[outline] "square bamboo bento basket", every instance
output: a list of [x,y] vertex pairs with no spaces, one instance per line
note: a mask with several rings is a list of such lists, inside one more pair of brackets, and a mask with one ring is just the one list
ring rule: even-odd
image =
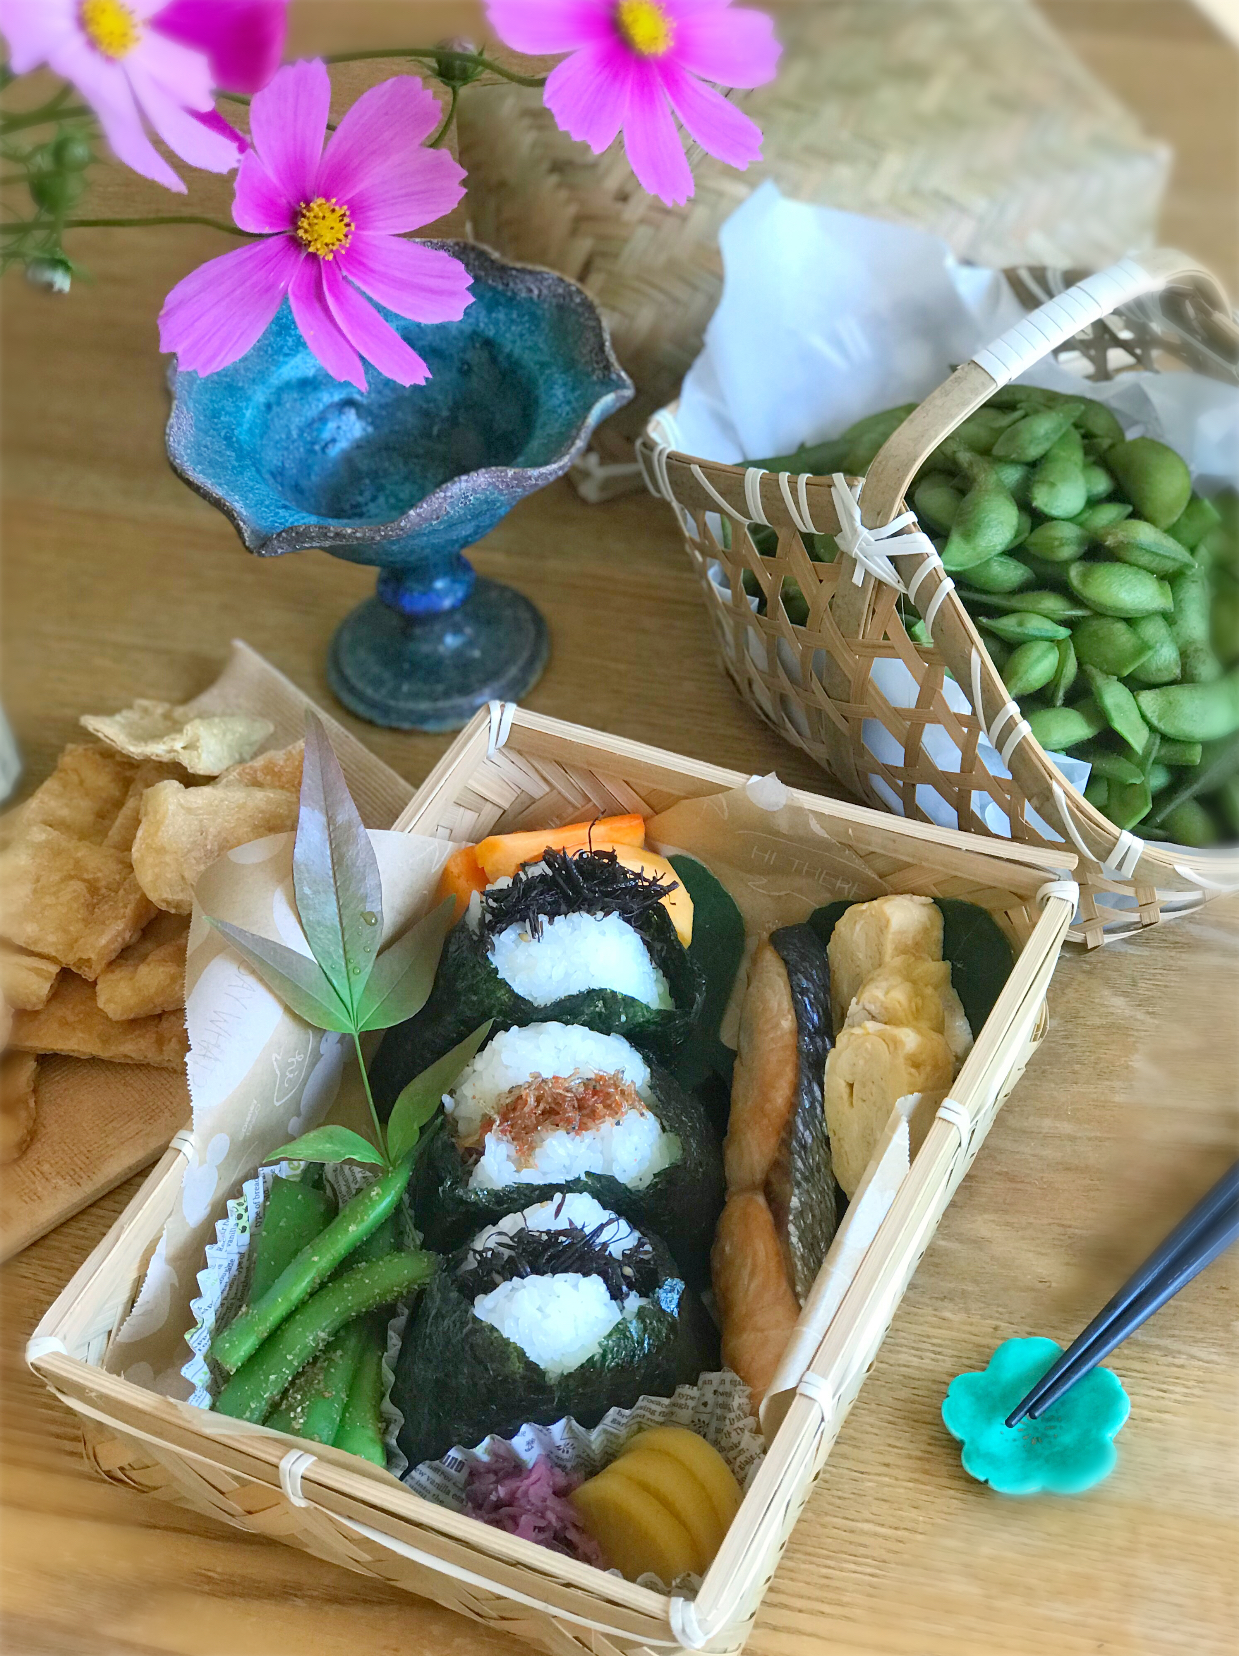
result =
[[[184,1163],[180,1134],[129,1207],[47,1313],[27,1348],[28,1362],[62,1401],[83,1416],[87,1457],[104,1476],[416,1593],[559,1656],[627,1656],[683,1648],[728,1654],[742,1649],[780,1555],[938,1220],[1047,1026],[1045,995],[1077,897],[1062,856],[973,837],[794,791],[789,801],[811,813],[815,828],[860,856],[889,891],[969,899],[993,911],[1017,948],[1016,965],[878,1231],[858,1266],[695,1601],[660,1595],[427,1502],[378,1469],[332,1448],[305,1449],[286,1436],[164,1398],[108,1372],[107,1354],[181,1188]],[[595,812],[658,812],[677,802],[742,786],[748,779],[731,771],[495,703],[463,732],[397,821],[396,828],[471,842],[493,832],[558,825]]]

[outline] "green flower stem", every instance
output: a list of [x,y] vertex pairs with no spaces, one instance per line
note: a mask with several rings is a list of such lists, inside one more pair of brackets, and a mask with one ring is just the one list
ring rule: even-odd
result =
[[445,49],[401,47],[364,52],[332,54],[323,59],[329,65],[382,60],[414,58],[473,67],[481,71],[489,71],[514,84],[536,88],[544,87],[548,77],[521,75],[486,57],[484,53],[457,52]]
[[[225,221],[198,215],[157,215],[146,217],[134,217],[65,219],[63,229],[74,229],[116,227],[152,227],[166,225],[203,225],[242,239],[260,239]],[[17,224],[0,224],[0,231],[14,231],[32,227],[30,221],[22,221]]]
[[360,1073],[376,1136],[376,1146],[383,1155],[387,1157],[386,1139],[379,1120],[369,1081],[361,1045],[359,1032],[353,1031],[353,1039]]
[[64,120],[91,117],[92,111],[84,106],[62,107],[64,96],[69,92],[67,88],[46,104],[35,110],[11,114],[0,114],[0,136],[6,137],[15,132],[45,124],[53,120]]
[[450,100],[446,111],[439,126],[434,134],[427,142],[427,147],[438,147],[446,137],[456,113],[459,94],[459,88],[453,84],[450,88]]

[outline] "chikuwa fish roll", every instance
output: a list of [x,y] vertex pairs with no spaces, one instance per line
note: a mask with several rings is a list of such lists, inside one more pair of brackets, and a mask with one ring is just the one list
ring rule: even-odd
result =
[[388,1109],[402,1087],[488,1018],[501,1028],[538,1023],[578,1024],[603,1033],[635,1037],[661,1056],[671,1056],[685,1039],[705,996],[704,982],[667,907],[674,894],[679,926],[692,906],[668,865],[651,858],[656,872],[622,862],[614,850],[563,852],[548,848],[540,859],[476,892],[446,940],[431,994],[419,1014],[386,1034],[370,1076],[379,1105]]
[[663,1237],[687,1281],[694,1287],[708,1283],[710,1240],[723,1200],[722,1150],[699,1102],[622,1036],[550,1021],[501,1030],[469,1063],[444,1101],[447,1129],[434,1137],[418,1170],[414,1205],[430,1245],[443,1252],[457,1246],[483,1222],[525,1207],[556,1192],[583,1192],[637,1225],[648,1225]]
[[399,1445],[412,1464],[439,1458],[454,1446],[472,1447],[490,1434],[511,1438],[525,1423],[551,1424],[568,1415],[590,1428],[612,1407],[631,1407],[642,1394],[671,1396],[678,1384],[694,1382],[718,1358],[707,1317],[676,1271],[666,1246],[655,1234],[639,1230],[586,1194],[560,1194],[481,1228],[437,1273],[405,1332],[391,1398],[403,1416]]

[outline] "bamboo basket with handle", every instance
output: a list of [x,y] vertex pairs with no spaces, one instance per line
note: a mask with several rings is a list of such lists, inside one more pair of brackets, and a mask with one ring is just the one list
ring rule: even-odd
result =
[[[1082,388],[1128,369],[1189,370],[1239,384],[1239,330],[1218,281],[1185,255],[1163,249],[1078,279],[1040,270],[1011,272],[1008,278],[1035,310],[957,370],[909,416],[873,459],[860,496],[861,525],[870,530],[901,524],[871,549],[890,556],[861,563],[844,551],[830,564],[810,560],[800,531],[841,532],[835,487],[830,478],[797,477],[696,459],[678,449],[674,405],[652,418],[637,449],[649,489],[669,500],[680,521],[727,669],[744,698],[787,739],[804,750],[849,790],[878,807],[927,820],[921,788],[931,790],[956,811],[960,827],[990,833],[976,800],[998,808],[1011,840],[1070,850],[1079,856],[1080,906],[1070,938],[1093,947],[1239,888],[1239,846],[1202,850],[1145,841],[1114,826],[1065,779],[1032,736],[933,547],[906,512],[904,496],[923,461],[989,396],[1052,353],[1081,376]],[[892,705],[873,682],[873,663],[901,662],[917,686],[914,706]],[[943,770],[924,750],[924,732],[935,725],[959,748],[959,769]],[[935,640],[927,649],[908,638],[897,603],[906,591]],[[803,626],[791,621],[779,595],[790,576],[809,605]],[[762,557],[748,531],[754,523],[777,530],[777,555]],[[864,735],[879,725],[900,755],[894,762],[879,759]],[[983,736],[997,749],[1011,776],[992,774],[977,749]],[[766,598],[766,614],[756,614],[744,590],[745,571],[753,572]],[[968,700],[969,712],[953,711],[943,691],[948,669]],[[1029,818],[1034,811],[1057,837],[1050,839]]]
[[[126,1379],[110,1360],[111,1336],[123,1321],[181,1187],[187,1136],[179,1136],[129,1207],[44,1317],[28,1347],[28,1361],[58,1397],[84,1417],[87,1456],[103,1476],[424,1596],[558,1656],[639,1656],[681,1649],[733,1654],[741,1649],[784,1546],[940,1216],[1046,1028],[1045,995],[1076,900],[1075,884],[1054,877],[1061,858],[887,816],[815,795],[788,796],[811,813],[815,842],[826,836],[859,857],[882,890],[971,899],[992,911],[1014,944],[1016,964],[881,1225],[860,1260],[695,1601],[660,1595],[429,1503],[377,1468],[359,1459],[162,1397]],[[397,828],[443,838],[476,840],[492,832],[557,825],[597,813],[656,813],[679,801],[741,786],[747,779],[729,771],[494,703],[464,731],[396,823]]]

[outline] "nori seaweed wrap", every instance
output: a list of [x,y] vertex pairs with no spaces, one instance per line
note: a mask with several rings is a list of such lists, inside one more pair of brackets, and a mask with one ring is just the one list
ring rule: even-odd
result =
[[613,1407],[632,1407],[642,1394],[671,1396],[678,1384],[691,1383],[718,1362],[717,1336],[699,1303],[677,1274],[666,1245],[654,1234],[637,1232],[584,1196],[562,1196],[509,1217],[498,1226],[456,1252],[432,1281],[404,1335],[391,1397],[404,1418],[398,1443],[412,1465],[440,1458],[454,1446],[472,1447],[491,1434],[510,1439],[526,1423],[552,1424],[568,1415],[589,1429]]
[[[403,1086],[489,1018],[499,1029],[545,1021],[584,1025],[603,1033],[618,1033],[637,1041],[641,1048],[668,1062],[688,1036],[706,995],[702,971],[681,942],[660,897],[670,888],[657,880],[619,864],[613,852],[566,854],[548,850],[542,863],[520,870],[510,883],[499,882],[481,895],[481,914],[467,913],[447,936],[431,995],[416,1016],[386,1033],[369,1076],[380,1113],[387,1114]],[[527,944],[555,944],[554,924],[568,916],[615,917],[621,933],[632,932],[644,947],[642,957],[665,982],[670,1005],[655,1005],[615,988],[590,987],[537,1003],[516,990],[500,973],[493,958],[497,949],[519,932]]]

